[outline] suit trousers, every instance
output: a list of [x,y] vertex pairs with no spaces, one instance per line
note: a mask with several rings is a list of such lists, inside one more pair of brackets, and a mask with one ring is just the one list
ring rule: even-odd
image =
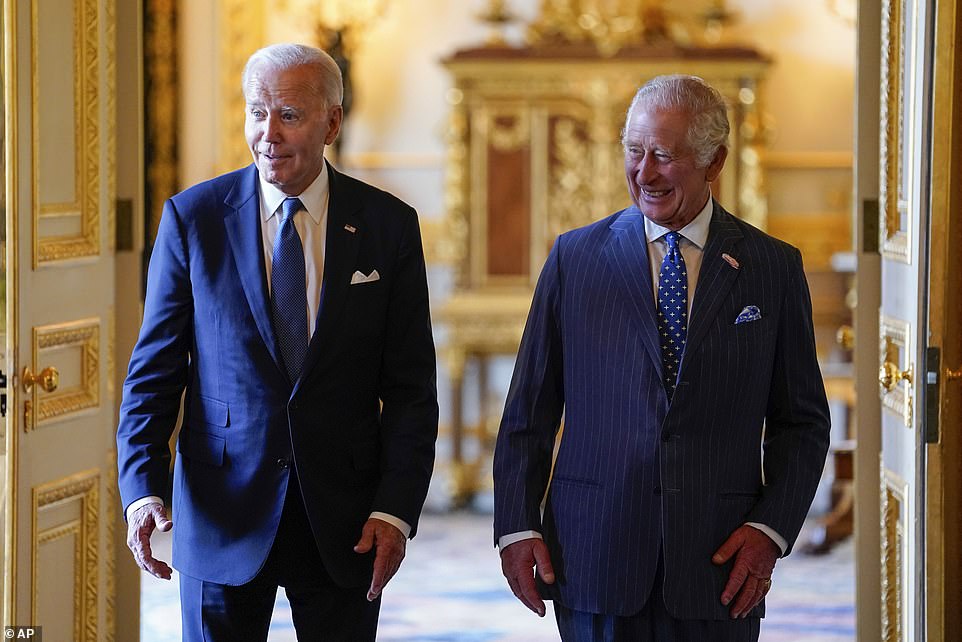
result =
[[720,620],[688,620],[675,618],[667,611],[663,596],[664,566],[663,557],[659,551],[659,560],[651,593],[645,605],[638,613],[628,616],[598,614],[570,609],[555,601],[554,610],[562,642],[757,642],[760,631],[760,618],[751,618]]
[[371,603],[366,599],[367,587],[343,588],[334,583],[323,566],[304,507],[296,472],[292,466],[287,494],[277,534],[264,566],[250,582],[239,586],[222,585],[180,575],[180,588],[183,640],[187,642],[264,642],[267,637],[278,587],[283,586],[291,606],[292,617],[298,640],[302,642],[358,642],[375,640],[380,603],[380,597]]

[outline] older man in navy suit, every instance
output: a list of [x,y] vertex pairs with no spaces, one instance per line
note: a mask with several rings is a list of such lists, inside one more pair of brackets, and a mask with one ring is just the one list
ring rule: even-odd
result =
[[168,446],[183,395],[184,414],[173,478],[173,564],[179,571],[184,640],[266,640],[277,587],[285,586],[299,640],[374,640],[381,592],[402,561],[408,536],[413,538],[432,470],[438,417],[434,353],[423,254],[415,211],[394,197],[342,174],[325,162],[324,147],[335,140],[342,120],[342,80],[337,66],[325,52],[298,45],[273,45],[253,54],[244,72],[245,134],[255,162],[250,166],[200,184],[167,200],[151,257],[142,329],[129,365],[117,434],[120,491],[128,520],[128,544],[141,568],[168,579],[172,569],[151,555],[150,533],[172,528],[162,497],[168,496]]
[[[664,75],[640,87],[628,112],[623,138],[626,176],[633,206],[557,239],[537,285],[507,400],[495,455],[495,536],[511,591],[530,609],[544,616],[544,599],[551,599],[564,642],[756,640],[775,561],[790,552],[813,498],[826,455],[829,431],[827,404],[815,354],[810,297],[798,251],[730,215],[711,196],[710,187],[725,163],[729,127],[724,99],[700,78]],[[562,418],[564,425],[552,474],[552,455]]]

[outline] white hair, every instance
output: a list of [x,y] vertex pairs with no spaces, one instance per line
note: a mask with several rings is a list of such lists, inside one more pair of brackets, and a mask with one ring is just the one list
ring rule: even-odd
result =
[[622,132],[622,143],[625,144],[625,134],[632,114],[637,108],[687,112],[691,118],[687,134],[687,142],[694,152],[697,166],[705,167],[710,164],[721,147],[727,147],[730,128],[725,100],[720,93],[701,78],[688,75],[675,74],[658,76],[650,80],[638,89],[627,112],[625,126]]
[[332,57],[325,52],[317,48],[299,44],[282,43],[267,46],[255,52],[247,61],[242,76],[242,87],[246,90],[251,73],[258,67],[262,65],[276,71],[282,71],[301,66],[310,66],[316,70],[316,77],[312,85],[317,94],[323,99],[327,108],[343,103],[343,83],[341,71]]

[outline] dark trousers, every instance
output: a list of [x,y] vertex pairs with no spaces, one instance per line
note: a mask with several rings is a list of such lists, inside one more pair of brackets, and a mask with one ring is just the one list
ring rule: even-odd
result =
[[675,618],[669,614],[664,604],[663,593],[664,567],[661,558],[656,571],[653,589],[648,600],[640,612],[630,616],[620,616],[591,613],[573,610],[555,602],[554,609],[562,642],[757,642],[760,631],[760,618],[717,620],[685,620]]
[[264,642],[267,637],[278,586],[283,586],[291,606],[292,618],[299,642],[362,642],[375,640],[380,601],[368,602],[366,598],[367,588],[343,588],[333,582],[322,564],[304,508],[296,473],[292,469],[287,496],[275,542],[263,567],[253,580],[241,586],[230,586],[212,583],[181,575],[180,588],[183,640],[187,642]]

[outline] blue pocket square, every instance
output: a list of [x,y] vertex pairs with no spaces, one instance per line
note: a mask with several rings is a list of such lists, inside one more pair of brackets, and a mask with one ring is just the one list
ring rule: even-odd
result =
[[762,318],[761,312],[757,306],[750,305],[745,307],[744,307],[735,320],[734,324],[739,324],[758,320]]

